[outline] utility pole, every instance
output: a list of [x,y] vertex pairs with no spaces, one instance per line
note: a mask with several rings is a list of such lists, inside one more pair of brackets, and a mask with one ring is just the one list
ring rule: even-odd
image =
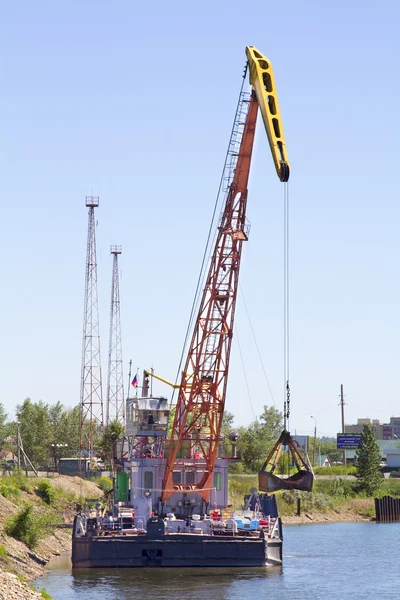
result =
[[315,417],[311,416],[312,420],[313,418],[315,422],[314,431],[313,449],[312,458],[312,465],[314,468],[315,463],[315,459],[316,443],[317,425],[317,419],[316,421]]
[[113,257],[111,296],[110,319],[109,344],[107,396],[106,403],[106,427],[115,419],[125,427],[125,402],[123,384],[122,345],[121,338],[120,300],[119,283],[118,256],[122,251],[122,246],[111,246],[110,252]]
[[20,441],[20,425],[18,421],[17,426],[17,461],[19,471],[21,467],[21,460]]
[[[342,432],[344,435],[345,431],[344,411],[344,399],[343,384],[341,384],[341,392],[340,396],[341,400],[340,402],[341,406],[341,410],[342,428]],[[347,462],[346,455],[346,451],[347,450],[343,449],[343,463],[345,467]]]
[[94,209],[99,206],[99,197],[86,196],[86,204],[88,211],[88,223],[87,252],[85,276],[85,292],[83,330],[82,361],[80,405],[80,442],[79,473],[82,473],[81,459],[83,450],[87,453],[87,457],[91,460],[93,456],[93,446],[97,435],[103,432],[104,423],[103,416],[102,380],[100,350],[99,316],[98,309],[96,245]]

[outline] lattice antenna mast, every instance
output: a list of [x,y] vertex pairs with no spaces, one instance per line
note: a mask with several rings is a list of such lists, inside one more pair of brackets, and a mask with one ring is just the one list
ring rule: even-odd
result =
[[110,322],[108,368],[107,396],[106,409],[106,425],[116,419],[125,427],[125,406],[124,397],[123,372],[121,330],[120,307],[118,256],[122,251],[122,246],[111,246],[110,251],[113,258],[111,295]]
[[87,249],[83,332],[82,366],[81,377],[81,403],[80,426],[80,449],[88,452],[89,458],[93,456],[93,448],[96,437],[103,429],[103,409],[99,322],[97,279],[97,267],[94,210],[99,204],[99,197],[88,196],[85,203],[88,208],[88,226]]

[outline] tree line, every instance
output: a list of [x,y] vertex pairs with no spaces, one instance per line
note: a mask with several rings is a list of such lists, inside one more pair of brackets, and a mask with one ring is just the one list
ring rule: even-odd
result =
[[[8,421],[4,407],[0,402],[0,460],[10,452],[16,453],[18,427],[24,450],[35,467],[40,468],[56,467],[59,459],[63,457],[75,457],[79,455],[80,443],[79,439],[80,407],[66,408],[59,402],[51,405],[42,401],[34,402],[29,398],[16,407],[16,420]],[[222,428],[223,455],[230,456],[231,449],[230,435],[235,429],[238,435],[237,448],[242,462],[230,465],[231,471],[254,473],[258,472],[271,449],[277,440],[283,428],[283,413],[273,407],[264,406],[262,414],[247,426],[233,427],[234,415],[225,411]],[[342,452],[337,450],[335,438],[318,438],[317,443],[319,452],[324,455],[328,455],[331,461],[341,460]],[[104,435],[99,437],[96,443],[100,454],[106,459],[110,453],[111,446],[109,433],[114,430],[120,436],[123,429],[116,423],[112,423]],[[309,436],[309,455],[314,440]]]
[[34,466],[38,469],[54,466],[62,456],[77,456],[79,451],[79,434],[80,412],[79,406],[72,408],[66,408],[59,402],[52,405],[39,401],[34,403],[29,397],[16,407],[16,420],[8,421],[4,406],[0,402],[0,458],[4,461],[9,453],[17,454],[18,431],[25,452]]

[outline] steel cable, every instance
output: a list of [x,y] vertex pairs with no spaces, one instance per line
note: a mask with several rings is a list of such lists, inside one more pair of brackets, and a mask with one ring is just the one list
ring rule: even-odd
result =
[[284,245],[283,292],[284,298],[283,300],[284,310],[283,320],[284,350],[284,429],[289,429],[290,405],[290,387],[289,383],[290,373],[290,350],[289,303],[289,185],[286,181],[284,184],[284,213],[283,217],[284,233],[283,231]]
[[276,404],[270,383],[266,371],[259,348],[254,330],[247,307],[247,306],[241,286],[239,284],[239,287],[242,299],[244,305],[250,328],[258,355],[269,392],[275,408],[276,408]]

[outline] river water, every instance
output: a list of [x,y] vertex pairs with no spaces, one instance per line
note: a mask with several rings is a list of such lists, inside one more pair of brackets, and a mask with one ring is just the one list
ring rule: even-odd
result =
[[163,569],[79,570],[72,572],[69,556],[58,557],[49,566],[52,572],[35,582],[38,588],[44,587],[54,600],[243,600],[251,599],[292,600],[400,600],[400,570],[398,566],[400,550],[400,524],[351,523],[293,525],[284,527],[284,566],[250,569]]

